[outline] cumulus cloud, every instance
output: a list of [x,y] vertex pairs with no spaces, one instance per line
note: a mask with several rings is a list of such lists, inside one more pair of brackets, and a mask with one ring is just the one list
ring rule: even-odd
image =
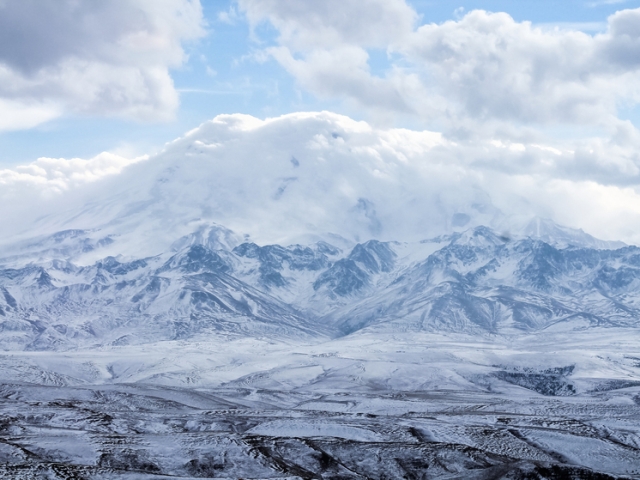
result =
[[[637,104],[640,100],[640,9],[620,11],[609,18],[606,32],[592,35],[575,30],[536,27],[529,22],[516,22],[509,14],[472,11],[456,20],[416,27],[417,17],[404,0],[382,1],[342,0],[338,2],[315,2],[302,6],[297,2],[266,0],[237,0],[251,23],[270,22],[280,33],[276,45],[265,50],[290,73],[303,88],[323,97],[345,98],[367,109],[395,114],[410,114],[433,124],[446,124],[449,130],[482,132],[482,127],[489,123],[536,125],[553,125],[564,124],[610,126],[617,124],[617,109],[620,104]],[[374,47],[387,50],[389,65],[386,73],[377,76],[372,73],[369,64],[369,53]]]
[[[413,112],[416,104],[409,102],[411,91],[421,90],[419,82],[409,76],[400,76],[393,79],[382,79],[371,75],[368,65],[368,54],[363,48],[347,46],[330,50],[314,50],[303,59],[296,58],[287,47],[277,47],[269,49],[269,53],[305,88],[324,98],[339,97],[380,113],[409,114]],[[413,98],[419,101],[420,95]]]
[[1,0],[0,5],[0,105],[2,117],[13,118],[12,113],[22,106],[23,110],[15,122],[6,121],[0,124],[1,129],[26,128],[68,112],[121,116],[142,120],[170,119],[178,105],[178,97],[168,70],[180,66],[185,58],[183,43],[201,37],[204,33],[201,5],[198,0],[120,0],[112,2],[95,2],[88,0]]
[[68,159],[43,157],[29,164],[18,166],[12,169],[0,169],[0,198],[6,201],[14,197],[20,197],[33,196],[35,192],[43,198],[50,198],[54,195],[88,183],[96,181],[106,176],[118,174],[128,165],[149,158],[145,156],[130,159],[108,152],[104,152],[88,160],[78,158]]
[[598,123],[615,115],[617,102],[621,100],[638,101],[640,93],[639,33],[640,10],[626,10],[613,15],[609,20],[608,33],[591,36],[581,32],[563,30],[549,31],[534,27],[528,22],[517,22],[504,13],[471,12],[459,21],[451,21],[438,25],[425,25],[416,30],[407,43],[398,44],[395,48],[417,65],[422,65],[433,76],[438,92],[449,99],[462,114],[481,119],[496,119],[534,123]]
[[[406,74],[380,78],[374,76],[370,73],[368,48],[384,49],[410,34],[419,20],[417,13],[402,0],[369,0],[365,2],[332,0],[324,2],[301,3],[294,0],[239,0],[238,4],[253,27],[267,21],[279,31],[278,46],[266,47],[265,52],[281,64],[297,81],[305,89],[323,98],[341,98],[357,105],[380,113],[380,117],[390,114],[408,114],[415,108],[414,99],[424,102],[425,95],[421,84],[414,76]],[[415,95],[415,89],[421,90],[419,95]]]
[[71,159],[43,157],[32,163],[0,170],[0,201],[4,207],[1,212],[0,219],[4,226],[2,237],[0,242],[4,243],[11,240],[12,236],[24,232],[26,237],[36,236],[42,227],[46,233],[46,218],[54,219],[53,231],[64,230],[65,226],[54,221],[65,217],[71,211],[73,216],[77,216],[104,186],[106,179],[119,176],[130,165],[146,160],[148,156],[128,158],[108,152],[104,152],[90,159],[75,158]]

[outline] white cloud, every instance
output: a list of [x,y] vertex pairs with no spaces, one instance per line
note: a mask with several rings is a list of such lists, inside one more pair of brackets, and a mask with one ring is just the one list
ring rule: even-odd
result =
[[[489,139],[452,142],[437,132],[379,128],[331,112],[292,114],[265,120],[243,115],[221,115],[186,134],[146,161],[136,162],[108,153],[90,160],[41,159],[24,167],[0,171],[0,200],[21,207],[3,210],[1,220],[6,227],[5,239],[10,239],[14,230],[46,233],[71,228],[102,229],[102,234],[114,233],[139,254],[147,255],[167,248],[176,239],[212,221],[226,226],[261,243],[301,241],[309,234],[323,235],[332,232],[353,240],[380,239],[418,240],[456,229],[482,224],[505,230],[516,228],[536,214],[569,226],[582,228],[601,238],[640,243],[640,191],[633,186],[640,178],[634,137],[619,141],[613,149],[603,140],[546,144]],[[38,217],[47,219],[31,224]]]
[[204,35],[201,6],[198,0],[123,0],[116,2],[95,2],[88,0],[68,0],[56,1],[22,0],[0,2],[0,114],[5,118],[11,113],[10,104],[30,106],[23,115],[27,120],[7,121],[0,125],[2,129],[26,128],[67,112],[122,116],[146,121],[171,118],[177,107],[178,97],[168,70],[180,66],[186,57],[181,44]]
[[127,166],[149,157],[145,156],[130,159],[108,152],[104,152],[88,160],[77,158],[71,159],[43,157],[34,162],[11,169],[0,169],[0,197],[5,201],[14,197],[22,197],[33,196],[35,189],[42,198],[52,198],[52,196],[85,184],[96,181],[106,176],[118,174]]
[[411,32],[418,18],[417,13],[402,0],[326,0],[319,2],[301,2],[297,0],[238,0],[239,6],[246,14],[250,22],[254,26],[264,21],[269,21],[280,33],[280,43],[298,51],[306,51],[318,48],[329,48],[340,47],[346,44],[367,47],[377,47],[386,48],[388,44]]
[[[417,16],[403,0],[381,1],[342,0],[338,2],[314,2],[310,4],[291,1],[261,0],[238,0],[253,26],[268,20],[280,33],[276,45],[265,50],[292,75],[304,89],[322,97],[347,99],[365,109],[395,115],[408,113],[433,125],[445,125],[451,133],[464,131],[482,135],[489,126],[495,134],[498,124],[511,126],[515,124],[536,126],[561,124],[611,126],[617,123],[617,108],[622,102],[626,105],[640,103],[640,9],[620,11],[609,18],[606,32],[592,35],[566,27],[553,29],[537,27],[528,22],[517,22],[507,14],[472,11],[457,20],[415,27]],[[371,74],[367,51],[372,48],[385,48],[389,54],[389,68],[382,77]]]
[[[279,31],[276,43],[267,45],[258,53],[274,59],[306,90],[326,99],[339,98],[373,114],[377,127],[333,114],[293,114],[266,120],[240,115],[221,116],[200,126],[148,161],[130,166],[131,160],[109,155],[90,160],[41,159],[26,167],[0,171],[0,198],[29,203],[43,193],[50,199],[70,197],[67,192],[83,190],[94,206],[83,211],[82,221],[97,226],[122,218],[132,239],[172,237],[200,222],[216,221],[263,241],[285,241],[299,234],[335,232],[353,238],[422,238],[451,228],[453,216],[506,229],[524,217],[543,215],[604,238],[640,243],[640,156],[640,131],[629,122],[618,119],[617,108],[640,103],[640,10],[622,10],[609,18],[604,32],[592,35],[570,28],[549,28],[516,21],[507,14],[472,11],[454,21],[417,26],[417,14],[402,0],[328,0],[320,3],[291,0],[238,0],[238,5],[253,27],[267,21]],[[182,41],[201,34],[199,3],[175,0],[121,0],[127,5],[137,5],[139,20],[88,40],[90,50],[54,37],[49,54],[20,57],[0,48],[0,108],[23,112],[15,121],[27,127],[67,111],[109,113],[145,119],[170,113],[178,101],[167,69],[183,61]],[[408,116],[443,130],[444,134],[380,128],[398,116]],[[383,75],[372,74],[369,56],[372,49],[386,49],[389,67]],[[182,5],[191,13],[176,24],[175,5]],[[219,21],[236,21],[234,9]],[[164,19],[156,29],[150,19]]]
[[394,79],[382,79],[371,75],[369,71],[367,51],[358,47],[346,46],[329,50],[316,50],[311,52],[303,59],[297,59],[287,47],[279,47],[268,49],[269,53],[305,88],[324,98],[338,97],[355,103],[359,106],[383,113],[412,113],[417,103],[408,101],[411,93],[421,89],[419,81],[415,78],[405,74]]
[[422,65],[436,80],[431,84],[439,93],[447,98],[459,114],[484,120],[491,119],[532,123],[601,123],[616,115],[616,103],[621,100],[638,101],[640,92],[640,62],[640,48],[633,25],[639,25],[640,11],[628,10],[616,14],[609,19],[609,32],[594,36],[576,31],[550,31],[537,28],[526,22],[516,22],[508,14],[473,11],[459,21],[452,21],[439,25],[424,25],[413,34],[410,41],[395,47],[417,65]]
[[220,11],[218,14],[218,21],[225,23],[229,25],[235,25],[238,20],[239,16],[237,11],[234,6],[230,6],[227,11]]
[[[41,158],[29,164],[7,169],[0,169],[0,202],[5,208],[1,209],[0,219],[5,226],[1,240],[4,244],[15,235],[23,232],[27,238],[40,234],[39,228],[44,228],[44,232],[52,232],[41,224],[48,218],[55,219],[65,218],[66,222],[70,211],[74,217],[79,214],[104,186],[104,180],[110,177],[117,177],[128,166],[147,159],[148,156],[128,158],[112,153],[104,152],[90,159]],[[54,222],[54,231],[67,229],[62,224]]]
[[278,46],[265,49],[266,53],[276,59],[298,82],[303,88],[324,98],[338,97],[380,114],[381,119],[386,116],[414,112],[417,103],[424,108],[432,100],[426,100],[424,89],[416,77],[410,74],[392,75],[387,78],[378,78],[372,75],[368,63],[369,55],[366,49],[373,48],[384,49],[410,35],[419,19],[417,13],[402,0],[370,0],[363,2],[355,0],[335,0],[302,3],[294,0],[237,0],[253,28],[267,20],[279,31]]
[[0,131],[28,129],[33,127],[39,124],[53,119],[61,115],[62,109],[59,105],[43,102],[22,102],[13,100],[9,100],[0,98]]
[[614,5],[627,3],[630,0],[599,0],[597,1],[590,2],[589,1],[588,6],[593,7],[597,7],[603,5]]

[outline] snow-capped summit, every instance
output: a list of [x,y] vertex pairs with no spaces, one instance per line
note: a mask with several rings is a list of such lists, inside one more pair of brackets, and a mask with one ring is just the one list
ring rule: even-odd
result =
[[584,247],[600,249],[615,249],[624,247],[626,243],[618,241],[606,241],[598,239],[586,233],[580,229],[574,229],[562,226],[557,224],[550,219],[534,217],[518,234],[537,239],[558,247],[562,248],[570,246]]
[[[67,251],[75,261],[88,264],[108,255],[137,257],[154,255],[193,243],[231,248],[247,240],[268,244],[305,243],[311,237],[331,243],[337,235],[352,245],[372,239],[414,241],[481,225],[494,226],[505,217],[472,178],[463,178],[438,157],[437,149],[448,142],[437,133],[400,130],[380,130],[337,114],[323,112],[292,114],[265,120],[242,115],[221,115],[165,146],[163,151],[130,164],[118,173],[54,193],[49,191],[38,207],[22,210],[19,203],[10,211],[0,212],[8,218],[0,243],[3,247],[37,237],[44,239],[60,232],[72,232],[77,241],[96,248]],[[230,236],[211,225],[222,225],[236,233]],[[34,203],[40,194],[34,191]]]
[[[24,262],[63,257],[86,266],[108,256],[134,258],[152,256],[197,243],[211,249],[230,250],[244,242],[284,245],[324,241],[347,249],[369,240],[411,242],[443,235],[458,234],[483,225],[502,233],[497,237],[530,236],[558,246],[573,245],[615,249],[620,243],[599,241],[584,232],[561,227],[548,220],[536,218],[523,228],[512,225],[512,212],[504,213],[475,178],[466,176],[441,158],[442,149],[455,147],[439,134],[398,129],[382,130],[330,112],[292,114],[265,120],[243,115],[220,115],[165,146],[163,151],[129,164],[118,172],[56,193],[46,192],[46,199],[33,192],[31,204],[22,208],[20,203],[0,213],[4,225],[0,246],[5,260],[14,254]],[[502,242],[475,232],[476,241]]]

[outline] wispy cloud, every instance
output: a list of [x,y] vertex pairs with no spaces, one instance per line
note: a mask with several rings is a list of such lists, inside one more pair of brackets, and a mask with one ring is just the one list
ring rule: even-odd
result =
[[230,25],[234,25],[238,22],[240,17],[236,8],[232,4],[227,11],[220,11],[217,16],[218,20],[223,23]]
[[178,88],[177,90],[179,93],[194,94],[220,95],[245,95],[249,92],[235,89],[217,89],[195,88]]
[[589,2],[588,1],[587,6],[594,8],[595,7],[606,5],[614,5],[627,3],[631,0],[598,0],[596,1]]

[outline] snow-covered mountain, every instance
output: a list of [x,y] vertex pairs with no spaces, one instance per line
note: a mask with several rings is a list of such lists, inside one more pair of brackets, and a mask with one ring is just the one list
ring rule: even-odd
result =
[[20,242],[0,262],[0,474],[0,478],[143,478],[155,474],[180,478],[587,478],[635,478],[639,463],[640,352],[637,343],[640,312],[640,247],[593,248],[594,239],[558,226],[561,238],[509,235],[481,226],[416,242],[369,240],[352,245],[338,237],[338,246],[322,240],[305,245],[256,244],[220,225],[209,224],[174,240],[166,252],[141,258],[107,256],[87,265],[68,260],[103,251],[87,230],[69,230]]
[[601,239],[524,211],[518,216],[495,206],[484,188],[438,156],[448,141],[430,132],[380,131],[332,113],[294,115],[263,121],[238,115],[218,117],[166,147],[165,151],[91,182],[80,174],[76,184],[65,183],[55,172],[43,172],[27,204],[13,201],[0,184],[2,234],[0,244],[0,478],[146,478],[151,475],[191,478],[606,478],[638,474],[640,379],[638,340],[640,312],[640,248]]
[[0,345],[5,349],[65,349],[85,346],[138,344],[166,340],[206,338],[207,334],[303,339],[343,336],[363,329],[383,332],[420,331],[511,335],[548,329],[581,329],[599,325],[637,327],[640,316],[640,248],[629,246],[613,250],[589,248],[592,241],[560,248],[534,237],[508,238],[484,226],[415,243],[370,240],[346,249],[321,241],[305,246],[258,245],[250,242],[237,243],[241,237],[220,226],[210,226],[173,242],[175,249],[155,256],[124,260],[109,256],[90,265],[80,266],[68,260],[69,253],[94,248],[81,231],[66,231],[26,244],[25,255],[49,258],[19,266],[24,260],[19,254],[0,261],[6,265],[0,270]]
[[469,179],[441,174],[448,168],[437,152],[449,141],[431,132],[382,131],[338,115],[325,113],[291,115],[264,121],[240,115],[219,116],[165,147],[159,154],[130,164],[119,173],[69,188],[67,193],[49,194],[20,217],[20,204],[2,211],[16,221],[5,221],[0,246],[0,346],[5,349],[65,349],[90,346],[136,344],[168,340],[205,338],[211,334],[298,339],[337,337],[358,331],[451,331],[502,335],[552,328],[580,328],[598,324],[632,326],[637,318],[635,249],[620,242],[601,241],[580,230],[560,226],[548,219],[533,217],[526,221],[501,212],[485,191]]
[[[161,152],[128,165],[115,174],[99,176],[79,172],[66,180],[64,174],[47,164],[32,166],[45,177],[31,177],[22,171],[14,177],[31,179],[12,187],[0,183],[0,200],[12,207],[0,210],[3,232],[0,238],[1,256],[32,250],[36,256],[46,240],[69,259],[87,265],[107,256],[125,255],[135,259],[165,253],[182,236],[205,235],[212,224],[223,225],[241,236],[215,239],[229,246],[243,242],[243,235],[260,244],[308,244],[321,240],[342,247],[373,239],[388,241],[413,241],[483,225],[505,230],[510,227],[510,217],[493,204],[489,193],[472,177],[461,176],[457,168],[441,157],[440,149],[450,143],[437,133],[378,129],[329,112],[292,114],[264,121],[241,115],[221,115],[168,144]],[[82,235],[84,243],[74,251],[67,248],[67,242],[52,236],[60,232],[68,236]]]

